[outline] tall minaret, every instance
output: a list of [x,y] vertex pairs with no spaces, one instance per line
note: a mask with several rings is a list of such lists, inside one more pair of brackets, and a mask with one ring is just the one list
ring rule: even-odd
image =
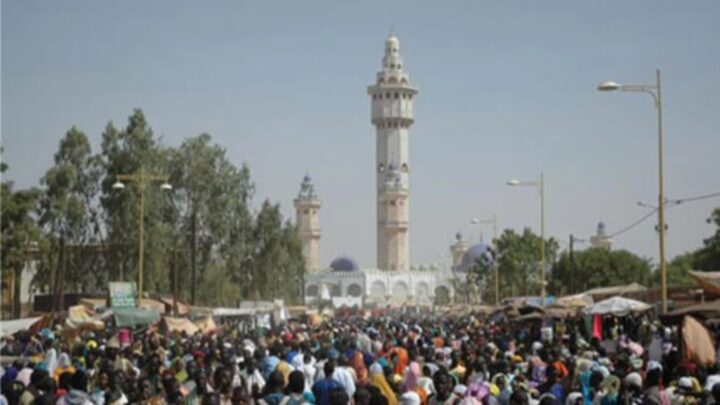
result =
[[385,53],[381,70],[377,74],[376,84],[368,87],[368,93],[372,98],[372,122],[376,129],[376,166],[377,206],[377,267],[382,270],[408,270],[410,265],[409,244],[409,146],[408,141],[409,129],[413,122],[413,98],[419,91],[410,85],[408,76],[403,69],[403,62],[399,53],[399,40],[392,34],[385,40]]
[[311,179],[309,175],[305,175],[301,184],[300,192],[294,201],[294,205],[296,210],[296,225],[301,242],[306,265],[306,271],[310,273],[315,272],[319,270],[319,242],[321,235],[319,224],[318,214],[321,204],[316,195]]
[[461,233],[457,232],[455,236],[455,243],[450,246],[450,250],[452,257],[452,269],[457,269],[461,265],[463,256],[467,250],[467,246],[465,242]]

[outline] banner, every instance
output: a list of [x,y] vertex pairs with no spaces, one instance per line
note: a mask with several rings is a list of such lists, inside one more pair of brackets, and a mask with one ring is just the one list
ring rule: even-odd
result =
[[136,299],[136,282],[110,282],[108,289],[110,297],[110,306],[113,308],[133,308],[137,306]]

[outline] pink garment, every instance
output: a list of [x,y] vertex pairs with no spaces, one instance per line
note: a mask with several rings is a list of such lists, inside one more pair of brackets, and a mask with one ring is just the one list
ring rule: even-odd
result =
[[597,338],[601,341],[603,339],[602,334],[602,316],[596,313],[593,317],[593,321],[592,336]]
[[118,339],[120,347],[123,348],[127,347],[131,345],[131,334],[130,330],[123,328],[118,331]]
[[421,376],[421,370],[419,364],[416,362],[412,362],[409,366],[405,376],[405,388],[408,390],[416,390],[418,381]]

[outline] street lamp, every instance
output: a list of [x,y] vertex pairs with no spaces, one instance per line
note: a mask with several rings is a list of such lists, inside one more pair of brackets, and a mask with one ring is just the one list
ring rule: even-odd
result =
[[545,274],[546,270],[545,257],[545,204],[544,181],[544,173],[541,172],[539,179],[531,181],[523,181],[515,179],[508,180],[506,184],[510,186],[529,186],[538,187],[540,191],[541,199],[540,209],[541,213],[541,305],[544,306],[546,297],[546,289]]
[[162,181],[161,190],[171,190],[172,186],[168,182],[168,176],[157,175],[148,173],[141,167],[139,171],[133,174],[121,174],[116,176],[116,182],[112,185],[112,189],[117,190],[122,190],[126,187],[123,181],[128,182],[134,182],[138,184],[140,194],[139,231],[139,248],[138,271],[138,302],[141,302],[143,292],[144,246],[144,193],[147,186],[152,182]]
[[662,108],[661,83],[661,74],[660,69],[656,69],[656,83],[653,85],[625,85],[610,81],[601,82],[598,86],[598,91],[614,91],[619,90],[629,92],[642,92],[652,95],[657,113],[658,139],[658,205],[657,210],[658,214],[659,248],[659,255],[661,278],[662,302],[662,313],[667,313],[667,270],[665,256],[665,223],[664,208],[665,204],[664,193],[663,162],[663,141]]

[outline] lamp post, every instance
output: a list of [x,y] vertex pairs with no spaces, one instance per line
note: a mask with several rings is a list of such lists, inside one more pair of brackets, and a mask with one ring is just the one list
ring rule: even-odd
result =
[[544,173],[541,172],[539,179],[531,181],[524,181],[513,179],[507,181],[507,185],[512,186],[529,186],[538,187],[540,191],[541,201],[540,207],[541,215],[541,291],[541,305],[544,306],[546,298],[546,279],[545,275],[546,271],[545,254],[545,204],[544,181]]
[[652,95],[657,113],[658,141],[658,209],[659,257],[661,277],[662,309],[662,313],[667,313],[667,270],[665,256],[665,223],[664,208],[665,204],[664,189],[663,166],[663,132],[661,82],[661,74],[660,69],[656,69],[656,83],[653,85],[624,85],[611,81],[606,81],[599,84],[597,88],[600,91],[611,91],[642,92]]
[[148,173],[141,167],[139,171],[133,174],[121,174],[116,176],[116,181],[111,187],[116,190],[122,190],[126,187],[123,181],[137,183],[140,194],[139,233],[139,248],[138,271],[138,302],[141,302],[143,290],[143,273],[144,241],[144,193],[147,186],[153,182],[163,182],[160,187],[164,191],[172,190],[172,186],[168,182],[168,176],[157,175]]

